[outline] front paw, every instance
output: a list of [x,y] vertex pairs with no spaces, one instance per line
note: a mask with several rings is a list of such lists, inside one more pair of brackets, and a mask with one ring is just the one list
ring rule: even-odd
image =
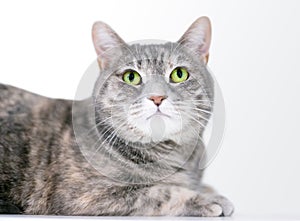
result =
[[234,210],[233,204],[226,198],[222,196],[218,195],[214,195],[206,197],[204,197],[200,195],[194,197],[187,201],[185,206],[186,210],[184,215],[189,216],[213,217],[226,216],[231,216]]

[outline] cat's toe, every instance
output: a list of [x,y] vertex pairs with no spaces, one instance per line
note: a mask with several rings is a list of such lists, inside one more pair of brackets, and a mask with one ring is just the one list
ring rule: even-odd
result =
[[222,196],[218,196],[214,201],[216,204],[220,205],[222,209],[222,213],[221,216],[230,216],[232,215],[234,211],[234,207],[232,203],[226,198]]
[[218,202],[215,202],[205,205],[203,209],[203,216],[211,217],[228,216],[232,215],[234,208],[232,203],[226,199],[224,200],[218,200]]
[[221,206],[218,204],[209,204],[205,206],[205,208],[204,215],[210,217],[218,217],[222,215],[223,214],[223,210]]

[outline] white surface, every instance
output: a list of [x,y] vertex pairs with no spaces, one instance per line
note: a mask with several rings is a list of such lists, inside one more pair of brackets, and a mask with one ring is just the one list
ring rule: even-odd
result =
[[72,98],[82,74],[95,57],[91,39],[91,27],[94,21],[103,20],[109,24],[127,41],[153,38],[169,40],[177,40],[191,23],[199,16],[206,15],[211,18],[213,27],[213,37],[209,65],[217,78],[224,94],[227,110],[227,129],[222,148],[217,157],[208,169],[205,180],[233,201],[239,214],[276,214],[291,215],[300,214],[299,167],[300,144],[299,139],[300,107],[299,101],[300,87],[300,67],[299,62],[300,40],[300,1],[260,0],[239,1],[227,0],[202,1],[198,0],[146,1],[121,0],[60,1],[12,1],[0,1],[0,81],[48,96],[57,97]]
[[258,221],[265,221],[272,220],[281,221],[285,221],[300,220],[300,218],[295,216],[253,216],[249,215],[245,216],[239,215],[238,216],[228,217],[209,217],[211,218],[206,217],[202,218],[196,217],[81,217],[75,216],[71,217],[61,216],[0,216],[0,220],[11,221],[24,221],[28,220],[39,221],[49,221],[53,220],[74,221],[72,220],[79,221],[89,220],[110,221],[114,221],[133,220],[160,221],[171,221],[175,220],[185,221],[183,220],[192,221],[200,220],[217,221],[222,221],[226,220],[231,221],[247,221],[251,220]]

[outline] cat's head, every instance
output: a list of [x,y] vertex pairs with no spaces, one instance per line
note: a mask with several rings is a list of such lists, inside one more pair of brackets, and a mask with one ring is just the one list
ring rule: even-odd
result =
[[109,129],[112,134],[110,140],[117,136],[127,141],[144,143],[170,140],[174,141],[182,136],[193,135],[190,137],[197,137],[202,133],[212,110],[213,96],[213,81],[206,67],[211,37],[211,28],[209,19],[204,16],[195,21],[177,42],[142,44],[137,43],[127,44],[106,24],[102,22],[96,22],[93,27],[92,34],[94,44],[98,57],[99,66],[101,71],[93,92],[96,114],[96,122],[100,130]]

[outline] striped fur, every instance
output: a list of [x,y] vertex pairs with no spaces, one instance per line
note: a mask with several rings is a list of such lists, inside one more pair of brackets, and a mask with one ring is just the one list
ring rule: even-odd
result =
[[[179,42],[173,43],[142,45],[138,44],[127,45],[107,24],[98,23],[94,26],[93,37],[101,72],[97,81],[91,98],[79,101],[46,98],[11,86],[0,84],[0,213],[15,213],[34,214],[140,216],[146,215],[155,216],[169,215],[176,216],[227,216],[232,214],[233,208],[231,202],[200,182],[204,171],[198,168],[199,162],[205,159],[204,145],[202,141],[202,135],[213,108],[213,81],[206,68],[205,61],[195,49],[190,47],[189,36],[193,31],[188,31]],[[148,107],[153,108],[153,104],[148,100],[149,96],[158,94],[167,96],[160,107],[162,112],[166,111],[171,117],[165,119],[164,136],[155,139],[143,128]],[[170,74],[175,67],[185,67],[189,73],[188,81],[178,84],[170,83]],[[137,71],[142,76],[142,83],[136,87],[122,82],[122,74],[129,69]],[[201,45],[205,44],[205,39],[201,39]],[[197,25],[201,25],[203,21],[198,21]]]

